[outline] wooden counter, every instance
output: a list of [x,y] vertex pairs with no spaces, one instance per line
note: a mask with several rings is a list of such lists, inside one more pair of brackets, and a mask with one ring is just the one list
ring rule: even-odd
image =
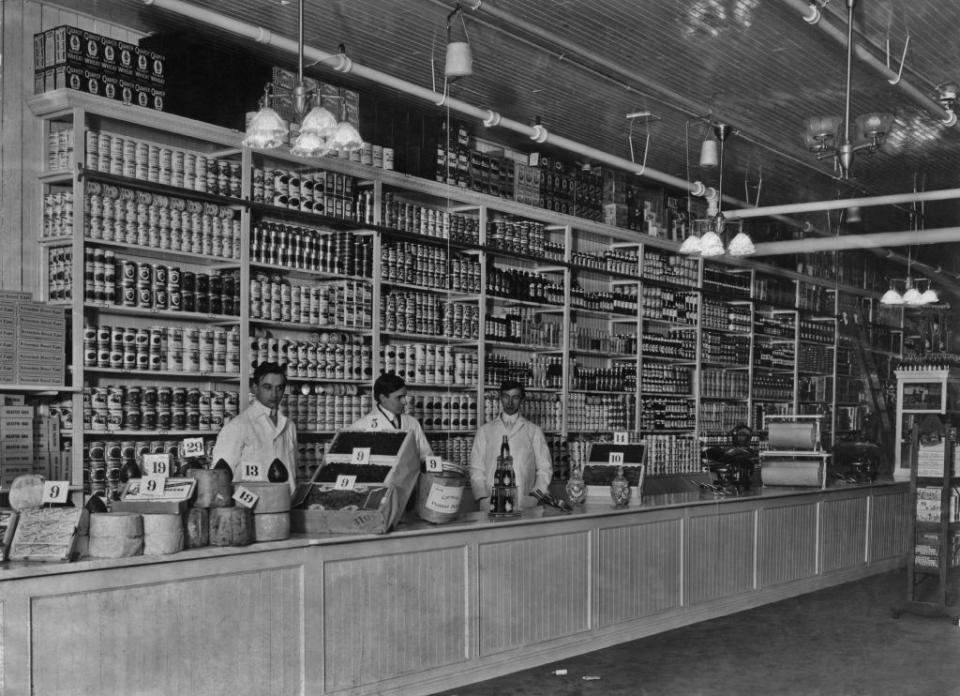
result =
[[251,694],[428,694],[893,569],[905,561],[908,504],[905,483],[825,490],[765,489],[742,498],[706,499],[695,493],[660,497],[621,511],[600,503],[570,516],[538,509],[522,519],[492,523],[483,515],[445,525],[408,524],[386,536],[301,537],[237,548],[205,548],[172,555],[56,564],[3,564],[0,568],[0,691],[6,695]]

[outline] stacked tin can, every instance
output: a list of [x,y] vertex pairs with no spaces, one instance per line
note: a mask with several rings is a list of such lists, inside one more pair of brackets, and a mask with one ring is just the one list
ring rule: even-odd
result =
[[195,151],[169,147],[130,137],[90,130],[85,133],[86,165],[88,169],[211,194],[239,198],[242,192],[242,169],[239,161],[210,157]]
[[296,423],[299,432],[334,432],[349,426],[369,411],[372,407],[371,397],[367,394],[361,394],[355,389],[347,389],[347,385],[304,385],[300,390],[287,393],[284,397],[282,408],[288,417]]
[[480,244],[478,218],[423,206],[419,204],[397,199],[392,192],[386,192],[384,196],[383,211],[383,225],[395,230],[432,237],[436,237],[463,244]]
[[69,190],[52,190],[43,196],[43,222],[41,236],[44,239],[73,236],[73,192]]
[[239,412],[238,395],[236,391],[202,390],[195,388],[173,387],[108,385],[84,388],[84,429],[96,432],[145,431],[216,431],[225,421]]
[[[121,472],[128,464],[133,463],[142,468],[142,462],[144,454],[170,454],[171,469],[176,472],[181,458],[180,453],[181,443],[176,440],[89,440],[84,444],[83,459],[83,486],[85,495],[97,493],[116,498],[122,489]],[[212,452],[215,439],[205,439],[204,444],[206,452]]]
[[381,258],[382,279],[388,282],[404,283],[439,289],[449,289],[447,250],[435,246],[403,241],[387,241],[382,245]]
[[71,246],[51,246],[48,252],[47,296],[50,301],[59,301],[70,300],[73,295],[73,250]]
[[477,400],[474,394],[461,394],[446,392],[422,392],[418,391],[408,395],[404,412],[416,417],[425,431],[475,430],[477,426]]
[[465,469],[469,466],[473,437],[457,436],[452,437],[432,438],[428,438],[432,451],[444,461],[448,461]]
[[406,291],[388,291],[382,300],[380,328],[386,332],[391,332],[470,339],[477,339],[479,335],[479,305],[445,300],[440,296],[424,292]]
[[477,384],[479,372],[479,359],[477,354],[457,351],[448,345],[438,345],[427,343],[399,343],[380,346],[380,373],[394,373],[405,379],[408,383],[426,385],[461,385],[468,386]]
[[344,219],[351,219],[354,214],[355,179],[348,175],[331,171],[319,170],[310,172],[282,169],[267,170],[255,167],[252,172],[252,202],[265,204]]
[[112,185],[89,181],[85,183],[86,234],[90,238],[228,259],[240,259],[240,220],[235,210],[230,207]]
[[336,326],[348,328],[372,328],[372,289],[369,283],[364,281],[345,280],[314,284],[297,284],[275,275],[259,274],[250,281],[250,318],[318,326]]
[[[558,394],[551,392],[541,392],[527,391],[521,413],[529,420],[537,424],[546,431],[555,432],[560,431],[562,407]],[[483,410],[485,423],[497,418],[501,411],[500,394],[498,390],[487,390],[484,394]]]
[[84,367],[183,372],[188,373],[216,373],[235,374],[239,372],[239,328],[201,329],[193,325],[177,326],[124,327],[101,325],[84,327]]
[[266,219],[253,223],[251,230],[250,253],[252,262],[298,269],[362,277],[370,277],[372,273],[372,238],[347,232],[337,232],[322,228],[288,224],[278,221]]
[[351,336],[334,332],[310,341],[301,341],[290,339],[269,337],[254,337],[250,339],[250,344],[253,367],[264,362],[274,362],[285,365],[288,377],[295,378],[341,380],[363,380],[372,377],[372,350],[370,345],[358,342]]

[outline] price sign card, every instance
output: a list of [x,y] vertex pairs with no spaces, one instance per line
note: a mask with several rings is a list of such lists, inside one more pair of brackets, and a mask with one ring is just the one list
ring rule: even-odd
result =
[[193,438],[185,438],[182,442],[182,458],[188,458],[203,457],[206,453],[203,439],[199,437],[195,437]]
[[440,456],[427,456],[425,463],[425,471],[433,473],[439,473],[443,471],[442,460]]
[[608,463],[615,466],[624,465],[624,452],[620,451],[616,451],[614,452],[610,452],[608,456]]
[[167,453],[148,453],[143,455],[142,466],[145,474],[166,477],[170,476],[170,455]]
[[616,431],[613,436],[613,440],[614,444],[629,444],[629,432],[625,431]]
[[268,466],[258,462],[246,461],[241,461],[238,467],[238,479],[249,481],[267,481],[268,470]]
[[339,475],[337,478],[334,486],[336,490],[353,490],[356,482],[356,475]]
[[166,476],[162,474],[151,474],[149,473],[142,477],[140,485],[141,495],[157,497],[162,496],[165,489]]
[[69,492],[69,481],[44,481],[42,495],[41,504],[65,503]]
[[232,497],[238,504],[248,508],[253,508],[259,499],[259,495],[252,492],[242,486],[237,486]]
[[371,447],[356,447],[352,449],[351,463],[357,465],[364,465],[369,464],[370,461]]

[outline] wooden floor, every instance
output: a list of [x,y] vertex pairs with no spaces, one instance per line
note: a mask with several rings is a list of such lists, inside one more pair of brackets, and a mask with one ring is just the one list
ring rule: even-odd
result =
[[470,686],[443,692],[441,696],[647,696],[960,696],[960,626],[944,618],[927,618],[906,614],[894,619],[890,608],[906,595],[906,570],[898,570],[576,657]]

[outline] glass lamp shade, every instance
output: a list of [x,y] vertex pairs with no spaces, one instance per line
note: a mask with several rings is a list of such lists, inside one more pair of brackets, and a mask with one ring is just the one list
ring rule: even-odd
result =
[[700,252],[701,256],[708,257],[718,256],[724,254],[724,246],[721,238],[715,231],[709,231],[701,237],[701,248]]
[[703,141],[701,148],[699,163],[701,167],[716,167],[718,164],[718,142],[711,136]]
[[690,235],[684,240],[679,249],[679,253],[688,255],[695,254],[700,254],[702,246],[700,237],[694,235]]
[[337,121],[333,114],[328,110],[321,106],[314,106],[307,114],[302,121],[300,129],[300,133],[307,133],[318,136],[323,139],[328,138],[337,126]]
[[327,139],[315,133],[301,131],[291,148],[291,154],[303,157],[320,157],[326,154],[330,150]]
[[889,132],[893,118],[892,114],[886,113],[866,113],[857,117],[854,124],[855,128],[854,145],[869,144],[873,147],[878,147],[886,134]]
[[329,139],[328,144],[331,150],[336,150],[353,151],[361,149],[363,142],[359,132],[348,121],[341,121],[336,127]]
[[886,305],[900,305],[904,304],[904,298],[892,287],[886,291],[880,299],[880,303]]
[[242,142],[245,147],[265,149],[275,148],[281,146],[288,132],[287,125],[277,112],[266,105],[254,115],[247,128],[245,137]]
[[937,292],[930,287],[921,294],[921,300],[923,304],[933,304],[939,302],[939,296]]
[[811,152],[823,152],[833,148],[837,140],[837,135],[843,122],[842,117],[832,116],[808,118],[805,123],[804,144]]
[[755,253],[755,247],[749,236],[743,232],[739,232],[731,241],[728,246],[728,253],[732,256],[747,256]]
[[907,305],[915,306],[923,304],[922,295],[916,287],[908,287],[903,295],[903,303]]

